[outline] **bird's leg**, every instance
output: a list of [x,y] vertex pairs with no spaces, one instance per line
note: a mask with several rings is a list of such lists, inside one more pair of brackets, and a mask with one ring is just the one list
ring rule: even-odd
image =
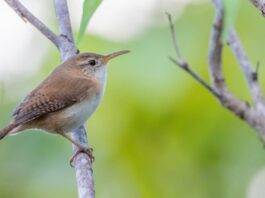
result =
[[89,147],[85,147],[80,144],[65,134],[63,133],[59,133],[60,135],[68,140],[73,144],[77,146],[78,149],[72,157],[71,156],[70,163],[71,167],[73,167],[73,162],[76,156],[81,152],[86,153],[89,157],[91,161],[92,162],[93,162],[95,158],[94,159],[93,153],[93,149]]

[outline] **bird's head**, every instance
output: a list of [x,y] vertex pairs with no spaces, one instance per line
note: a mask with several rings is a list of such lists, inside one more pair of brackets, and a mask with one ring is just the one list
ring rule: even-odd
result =
[[112,59],[119,56],[131,52],[127,50],[122,50],[124,51],[119,51],[111,53],[107,55],[102,55],[94,53],[84,53],[78,54],[75,58],[75,64],[80,67],[81,67],[82,70],[86,72],[97,72],[98,70],[102,70],[105,66],[106,68],[107,63]]

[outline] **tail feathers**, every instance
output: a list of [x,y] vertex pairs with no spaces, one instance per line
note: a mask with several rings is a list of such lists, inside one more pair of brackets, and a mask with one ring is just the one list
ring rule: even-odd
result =
[[9,132],[10,132],[16,127],[18,126],[14,124],[9,124],[8,126],[0,130],[0,140],[4,138],[5,136],[9,134]]

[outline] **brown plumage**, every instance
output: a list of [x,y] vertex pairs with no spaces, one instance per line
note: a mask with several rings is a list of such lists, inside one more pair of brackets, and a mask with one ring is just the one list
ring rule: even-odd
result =
[[85,75],[80,71],[80,67],[77,65],[75,65],[75,59],[79,58],[80,55],[67,61],[58,67],[52,72],[48,78],[44,80],[41,84],[30,93],[17,108],[13,114],[13,120],[11,124],[13,126],[18,126],[16,127],[11,127],[12,131],[11,133],[13,134],[23,130],[27,128],[42,128],[39,124],[43,122],[44,128],[53,128],[56,130],[51,130],[47,132],[58,132],[54,126],[48,126],[56,123],[45,122],[49,120],[49,116],[55,115],[52,113],[56,112],[58,116],[63,112],[63,110],[72,105],[85,99],[88,99],[95,94],[100,91],[100,81],[94,77],[92,73],[89,75]]
[[60,65],[38,86],[27,96],[17,108],[13,114],[13,118],[9,125],[0,131],[0,139],[10,134],[15,134],[26,129],[35,128],[41,129],[48,132],[61,135],[66,138],[79,147],[80,151],[84,151],[92,157],[91,150],[83,147],[64,134],[72,131],[83,124],[87,119],[96,109],[104,93],[106,70],[106,64],[110,59],[123,54],[128,53],[128,51],[121,51],[105,56],[92,53],[85,53],[77,55],[68,60]]
[[0,141],[2,139],[7,135],[8,135],[9,132],[17,126],[11,123],[10,124],[1,130],[0,131]]

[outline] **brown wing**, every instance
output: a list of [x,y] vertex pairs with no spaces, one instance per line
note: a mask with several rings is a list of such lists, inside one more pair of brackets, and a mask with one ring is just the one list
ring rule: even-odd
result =
[[51,76],[42,83],[26,97],[23,101],[17,108],[13,114],[14,120],[16,124],[23,124],[46,114],[57,111],[72,105],[86,96],[89,90],[94,88],[95,84],[92,79],[83,78],[72,78],[66,75],[62,74],[61,75],[57,75],[53,77]]

